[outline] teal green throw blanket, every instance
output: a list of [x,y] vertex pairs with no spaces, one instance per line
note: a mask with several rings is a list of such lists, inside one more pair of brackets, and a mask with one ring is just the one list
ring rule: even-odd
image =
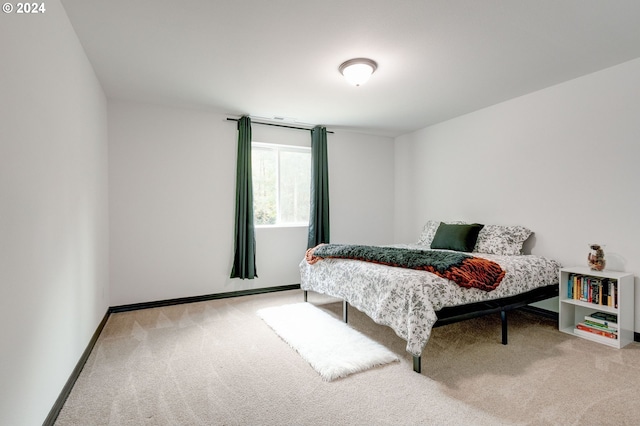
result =
[[325,258],[351,259],[430,272],[455,282],[459,285],[466,288],[476,288],[487,291],[497,288],[505,273],[498,264],[490,260],[472,256],[464,253],[448,251],[407,249],[394,247],[334,244],[322,244],[308,250],[305,257],[308,263],[313,264]]

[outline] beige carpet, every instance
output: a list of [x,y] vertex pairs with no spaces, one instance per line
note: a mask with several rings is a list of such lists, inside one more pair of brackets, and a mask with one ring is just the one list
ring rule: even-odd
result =
[[[640,342],[619,351],[558,332],[554,321],[518,311],[509,316],[509,346],[500,345],[500,324],[498,315],[436,328],[423,355],[423,374],[413,373],[411,357],[404,351],[405,343],[387,327],[379,326],[353,308],[350,312],[350,325],[398,354],[402,360],[327,383],[255,314],[257,309],[302,301],[302,292],[298,290],[112,314],[57,421],[57,425],[282,425],[286,424],[377,425],[487,425],[510,424],[537,425],[603,425],[640,424]],[[308,300],[339,318],[342,304],[311,292]]]

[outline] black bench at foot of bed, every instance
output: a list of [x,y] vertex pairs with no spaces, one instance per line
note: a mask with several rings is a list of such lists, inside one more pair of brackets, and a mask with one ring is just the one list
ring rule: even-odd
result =
[[[446,307],[436,312],[438,319],[433,327],[438,327],[499,312],[501,316],[502,330],[502,344],[507,345],[507,312],[516,309],[521,308],[529,304],[558,296],[558,284],[548,286],[540,287],[527,292],[505,298],[450,307]],[[415,372],[421,373],[421,356],[413,356],[413,368]],[[348,303],[343,300],[343,318],[344,322],[348,322]],[[307,292],[305,289],[304,294],[304,301],[307,302]]]

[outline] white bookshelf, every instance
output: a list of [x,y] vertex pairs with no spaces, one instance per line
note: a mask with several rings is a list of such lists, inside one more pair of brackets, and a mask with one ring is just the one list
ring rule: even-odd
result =
[[[617,348],[621,348],[634,341],[634,276],[630,273],[615,271],[596,271],[586,267],[569,267],[560,269],[559,276],[559,330],[563,332],[596,342]],[[569,297],[569,278],[575,275],[598,278],[606,278],[610,280],[617,280],[617,307],[597,304],[579,300]],[[584,321],[585,316],[599,311],[617,315],[618,331],[618,338],[614,339],[587,332],[576,331],[576,324]]]

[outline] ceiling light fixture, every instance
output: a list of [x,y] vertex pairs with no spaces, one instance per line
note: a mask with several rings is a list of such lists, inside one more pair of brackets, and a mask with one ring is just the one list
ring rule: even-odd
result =
[[355,58],[346,61],[339,66],[340,73],[346,78],[348,82],[356,86],[359,86],[365,83],[377,68],[377,63],[371,59],[365,58]]

